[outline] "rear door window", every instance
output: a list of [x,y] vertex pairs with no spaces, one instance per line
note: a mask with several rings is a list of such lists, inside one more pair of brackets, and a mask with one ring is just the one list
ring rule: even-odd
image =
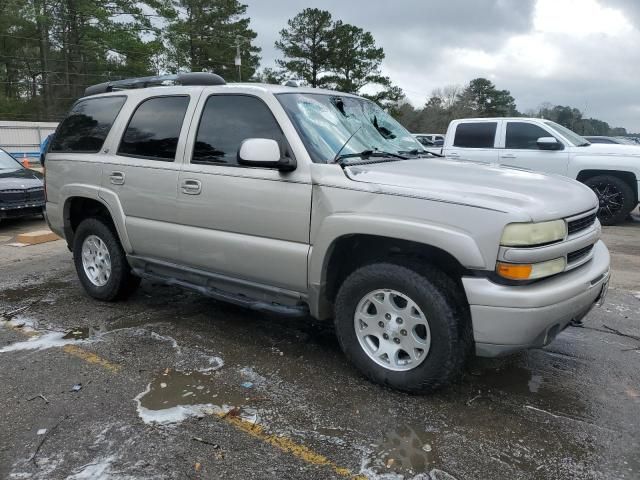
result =
[[86,153],[95,153],[99,152],[119,112],[126,100],[125,96],[110,96],[83,100],[75,104],[68,115],[58,128],[54,136],[49,152]]
[[165,97],[156,97],[145,100],[136,109],[123,135],[118,151],[118,155],[128,156],[155,160],[173,162],[176,156],[177,147],[185,115],[190,100],[189,96],[167,96]]
[[495,136],[497,128],[497,122],[473,122],[471,123],[461,123],[457,125],[454,140],[454,147],[471,148],[494,148]]
[[506,130],[505,148],[510,149],[530,149],[534,150],[538,149],[537,140],[542,137],[548,137],[552,136],[550,133],[538,126],[530,123],[522,122],[508,122]]

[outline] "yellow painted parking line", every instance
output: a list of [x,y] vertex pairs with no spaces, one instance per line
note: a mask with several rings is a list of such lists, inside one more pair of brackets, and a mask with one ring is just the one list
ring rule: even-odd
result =
[[[75,345],[68,344],[61,349],[66,353],[91,364],[100,366],[113,373],[116,373],[122,369],[121,365],[113,363],[101,357],[94,353]],[[41,335],[37,330],[25,330],[19,327],[12,325],[7,322],[6,326],[13,331],[29,337],[35,337]]]
[[100,366],[113,373],[116,373],[120,371],[122,367],[103,358],[92,352],[86,350],[75,345],[65,345],[62,350],[68,354],[80,359],[88,363]]
[[219,417],[236,428],[282,451],[290,454],[298,458],[311,465],[328,467],[335,472],[339,476],[356,480],[367,480],[365,476],[353,473],[349,468],[341,467],[326,457],[314,451],[303,445],[297,443],[287,437],[270,434],[266,432],[262,426],[246,421],[239,417],[224,414],[220,414]]
[[[219,418],[243,432],[284,452],[292,455],[308,464],[316,466],[327,467],[339,476],[355,480],[367,480],[365,476],[355,473],[348,468],[339,466],[335,462],[303,445],[299,444],[287,437],[267,433],[262,426],[246,421],[239,417],[220,413]],[[122,369],[121,365],[113,363],[95,354],[76,345],[69,344],[61,348],[65,353],[80,359],[90,364],[97,365],[113,373],[117,373]],[[10,327],[14,330],[28,336],[39,335],[34,331],[23,331],[16,327]]]

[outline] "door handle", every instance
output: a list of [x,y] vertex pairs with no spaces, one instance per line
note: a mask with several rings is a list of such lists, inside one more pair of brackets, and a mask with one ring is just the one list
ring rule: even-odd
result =
[[117,171],[115,171],[111,173],[110,178],[110,183],[114,184],[115,185],[123,185],[125,182],[125,176],[123,172]]
[[454,152],[450,153],[449,152],[446,156],[454,158],[458,158],[459,156],[459,154]]
[[515,155],[511,154],[503,154],[505,155],[501,155],[500,158],[505,159],[515,159],[516,157]]
[[181,189],[183,193],[190,195],[199,195],[202,190],[201,182],[198,180],[188,179],[183,181]]

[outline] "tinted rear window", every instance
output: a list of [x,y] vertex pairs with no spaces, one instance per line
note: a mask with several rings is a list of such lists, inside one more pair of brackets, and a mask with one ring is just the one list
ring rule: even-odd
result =
[[60,124],[54,137],[49,152],[57,152],[96,153],[101,149],[114,121],[127,97],[106,97],[82,100],[75,104],[66,119]]
[[175,161],[177,146],[185,114],[190,100],[188,96],[168,96],[147,99],[140,104],[132,116],[123,136],[118,152],[119,155],[123,155],[165,161]]
[[461,123],[457,125],[454,141],[454,146],[466,148],[493,148],[497,126],[497,122],[477,122],[475,123]]

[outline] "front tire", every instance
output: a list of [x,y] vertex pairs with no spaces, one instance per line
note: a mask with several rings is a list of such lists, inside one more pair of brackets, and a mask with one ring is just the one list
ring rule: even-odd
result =
[[599,203],[598,217],[602,225],[612,226],[624,221],[636,205],[636,201],[634,193],[631,187],[624,181],[617,177],[609,175],[598,175],[585,180],[585,184],[591,188],[598,197]]
[[337,337],[346,356],[364,375],[374,382],[407,392],[420,393],[432,392],[445,386],[461,375],[470,350],[472,336],[466,307],[462,303],[457,286],[447,275],[432,267],[421,268],[421,273],[400,265],[385,263],[366,265],[355,271],[344,281],[337,295],[335,306],[335,322]]
[[76,230],[73,247],[74,264],[79,278],[86,292],[95,299],[106,301],[112,301],[125,298],[134,292],[140,284],[140,279],[132,274],[123,249],[112,227],[103,220],[96,218],[89,218],[82,221]]

